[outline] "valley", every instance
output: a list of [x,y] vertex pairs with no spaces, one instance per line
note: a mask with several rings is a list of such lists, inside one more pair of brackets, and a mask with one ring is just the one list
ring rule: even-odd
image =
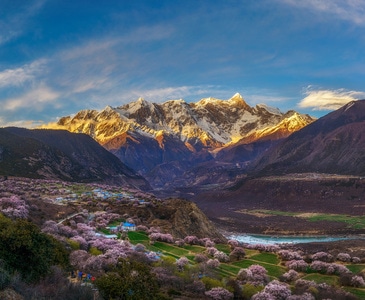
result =
[[[146,298],[145,290],[151,290],[149,297],[155,299],[233,299],[250,299],[281,291],[283,299],[338,299],[355,299],[364,297],[365,218],[364,140],[360,130],[364,124],[364,101],[354,102],[317,120],[292,111],[284,113],[264,105],[250,107],[239,94],[227,100],[209,98],[190,104],[183,101],[169,101],[162,104],[150,103],[142,99],[117,108],[108,107],[101,112],[86,110],[59,120],[53,129],[28,129],[9,127],[0,129],[0,234],[5,243],[0,246],[0,254],[6,265],[0,271],[6,279],[0,289],[8,289],[10,293],[25,294],[16,284],[16,273],[20,271],[22,283],[34,295],[40,292],[46,295],[50,283],[58,275],[60,284],[51,288],[49,293],[57,294],[59,289],[71,295],[75,289],[87,299],[113,299],[134,291]],[[244,242],[238,237],[244,234],[259,234],[273,237],[290,236],[304,237],[313,236],[330,237],[333,241],[273,244]],[[39,269],[17,264],[27,256],[44,267]],[[46,252],[38,251],[37,239],[48,240]],[[82,277],[74,280],[72,276],[76,270],[96,281],[91,282]],[[121,278],[128,278],[131,285],[120,287]],[[8,243],[13,250],[13,257],[7,248]],[[70,272],[71,280],[64,273]]]
[[273,176],[258,178],[247,178],[224,190],[200,192],[191,197],[215,224],[228,231],[253,233],[294,235],[336,235],[361,234],[365,232],[364,219],[365,210],[364,203],[365,180],[358,176],[353,176],[313,173],[301,173],[282,176]]

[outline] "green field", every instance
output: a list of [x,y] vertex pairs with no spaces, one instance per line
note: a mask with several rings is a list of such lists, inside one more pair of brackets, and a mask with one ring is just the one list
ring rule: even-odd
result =
[[[215,276],[224,282],[224,278],[230,278],[235,277],[242,268],[247,268],[253,265],[260,265],[266,269],[267,273],[271,280],[280,278],[280,277],[289,270],[283,266],[283,263],[278,255],[274,253],[261,252],[257,250],[245,249],[246,254],[244,259],[234,262],[220,263],[220,265],[217,269],[213,270]],[[129,232],[128,235],[129,239],[133,244],[142,243],[150,250],[158,253],[163,256],[168,257],[173,262],[182,257],[188,258],[190,267],[196,266],[195,257],[198,254],[205,252],[205,247],[194,245],[185,245],[182,247],[175,245],[162,242],[156,242],[150,243],[147,233],[141,232]],[[314,281],[318,283],[325,283],[339,287],[339,277],[335,275],[327,275],[318,273],[309,269],[307,273],[300,273],[301,278]],[[355,295],[361,299],[365,299],[365,289],[359,288],[343,287],[348,291]],[[365,264],[346,264],[349,270],[356,274],[365,269]],[[226,244],[218,244],[214,246],[219,250],[229,254],[231,250],[230,246]]]
[[269,215],[285,216],[296,217],[300,217],[305,219],[311,222],[325,221],[334,222],[341,222],[347,224],[348,228],[357,229],[365,229],[365,216],[356,216],[337,214],[328,214],[310,213],[306,214],[302,212],[291,212],[271,210],[252,210],[247,213],[257,213]]

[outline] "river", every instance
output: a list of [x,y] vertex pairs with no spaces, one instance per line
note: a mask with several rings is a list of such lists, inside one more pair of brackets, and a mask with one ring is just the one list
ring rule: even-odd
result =
[[243,243],[250,244],[267,244],[265,245],[274,244],[285,244],[283,243],[290,244],[305,243],[320,242],[328,242],[344,240],[363,238],[365,237],[347,236],[349,237],[341,236],[280,236],[262,235],[246,234],[242,235],[238,234],[231,234],[225,236],[229,239],[233,239]]

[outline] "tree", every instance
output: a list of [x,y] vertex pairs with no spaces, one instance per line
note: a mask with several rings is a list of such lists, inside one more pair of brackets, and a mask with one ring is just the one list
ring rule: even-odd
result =
[[215,287],[217,288],[213,288],[205,293],[205,295],[212,299],[217,300],[228,300],[233,299],[233,294],[227,290],[221,287]]
[[236,261],[243,259],[245,256],[245,250],[241,247],[235,247],[231,253],[230,253],[229,257],[231,261],[233,261],[238,260]]
[[120,259],[116,267],[99,278],[96,279],[95,284],[102,295],[105,299],[131,299],[140,300],[147,299],[157,299],[158,289],[157,281],[155,276],[148,265],[138,262],[124,259]]
[[68,253],[63,245],[51,236],[42,233],[36,225],[28,221],[21,219],[13,221],[0,215],[0,258],[4,261],[6,268],[12,271],[18,271],[26,281],[36,281],[48,273],[52,265],[68,265]]

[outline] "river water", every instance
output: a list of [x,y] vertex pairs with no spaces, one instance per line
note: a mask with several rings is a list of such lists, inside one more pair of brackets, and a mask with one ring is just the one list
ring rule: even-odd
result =
[[329,242],[336,241],[353,239],[358,238],[364,238],[362,237],[347,237],[341,236],[343,237],[337,236],[281,236],[259,235],[252,235],[248,234],[246,235],[233,234],[225,236],[229,239],[233,239],[243,243],[252,244],[263,244],[267,245],[272,244],[285,244],[283,243],[290,244],[304,243],[321,242]]

